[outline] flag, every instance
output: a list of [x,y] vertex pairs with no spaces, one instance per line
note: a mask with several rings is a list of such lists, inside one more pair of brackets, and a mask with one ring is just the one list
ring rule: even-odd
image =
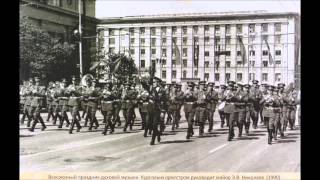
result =
[[195,37],[194,40],[194,65],[197,65],[198,67],[199,53],[199,46],[200,45],[196,44]]
[[272,64],[273,63],[273,59],[271,54],[270,51],[271,53],[270,48],[268,42],[265,38],[264,40],[267,46],[268,50],[269,60],[269,64]]
[[247,61],[246,56],[246,50],[243,42],[241,37],[239,35],[238,38],[240,45],[240,49],[242,58],[242,62],[244,65]]
[[175,41],[173,41],[174,45],[174,46],[175,55],[176,65],[180,65],[181,64],[180,59],[180,51]]
[[[219,67],[219,63],[220,49],[220,45],[218,45],[218,51],[216,51],[217,47],[217,43],[216,38],[214,44],[215,53],[216,53],[214,57],[215,63],[214,61],[215,65],[217,71]],[[216,57],[218,57],[218,62],[216,58]]]

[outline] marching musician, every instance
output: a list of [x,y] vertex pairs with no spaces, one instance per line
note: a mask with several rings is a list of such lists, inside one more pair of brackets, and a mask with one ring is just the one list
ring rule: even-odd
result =
[[[225,93],[227,86],[225,85],[220,85],[220,91],[218,93],[218,111],[221,122],[221,128],[223,128],[225,123],[225,115],[224,111],[225,103]],[[228,127],[228,124],[227,125]]]
[[229,127],[228,140],[229,142],[234,136],[234,123],[236,119],[236,114],[237,116],[235,105],[236,99],[234,90],[235,88],[234,86],[235,82],[233,81],[229,81],[228,84],[228,86],[225,92],[225,99],[226,103],[225,104],[224,111],[226,119],[226,123],[227,123]]
[[214,87],[215,83],[211,82],[209,83],[208,84],[208,90],[206,96],[207,109],[206,109],[208,121],[209,121],[209,127],[208,132],[211,132],[213,129],[213,120],[214,114],[216,107],[216,106],[218,102],[218,92],[214,90]]
[[190,137],[192,137],[194,133],[193,129],[194,117],[195,113],[196,103],[198,96],[194,89],[195,84],[193,82],[189,82],[188,85],[186,92],[184,94],[184,110],[186,118],[188,123],[188,127],[186,139],[190,139]]
[[79,132],[82,127],[81,126],[79,121],[81,120],[79,112],[80,107],[81,103],[81,87],[76,85],[76,78],[74,77],[72,77],[72,84],[69,85],[66,93],[69,98],[68,101],[69,110],[71,114],[72,120],[69,132],[71,135],[74,127],[75,124],[77,127],[77,132]]
[[112,83],[109,81],[107,81],[102,92],[101,103],[101,112],[104,118],[105,125],[104,130],[102,133],[104,135],[108,134],[107,133],[107,129],[110,128],[110,133],[111,135],[114,131],[114,128],[115,124],[112,120],[113,113],[114,109],[113,103],[115,98],[114,94],[112,90]]
[[[67,112],[69,108],[68,106],[68,102],[69,98],[68,97],[67,86],[67,82],[65,78],[63,78],[59,88],[58,89],[56,93],[56,97],[58,98],[59,104],[59,109],[61,112],[61,116],[60,123],[58,127],[58,128],[62,128],[65,119],[66,123],[66,127],[69,127],[70,123],[68,119],[68,117]],[[58,113],[57,116],[59,116]]]

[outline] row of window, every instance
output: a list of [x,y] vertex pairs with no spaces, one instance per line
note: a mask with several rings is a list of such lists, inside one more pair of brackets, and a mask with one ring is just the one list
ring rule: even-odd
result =
[[[264,23],[262,24],[261,25],[261,31],[264,32],[268,32],[269,23]],[[275,32],[281,32],[281,23],[276,23],[275,22],[274,27]],[[242,33],[243,29],[243,25],[241,24],[237,24],[236,27],[236,33]],[[256,24],[249,24],[249,33],[254,33],[256,28]],[[226,34],[230,34],[231,26],[232,25],[228,24],[226,25],[225,26],[225,30]],[[220,25],[214,25],[214,30],[215,34],[219,34],[220,32]],[[161,27],[161,35],[165,35],[167,32],[167,27]],[[156,29],[155,27],[151,27],[150,30],[152,36],[155,36],[156,34]],[[182,34],[185,35],[187,34],[187,26],[182,26]],[[197,34],[198,32],[199,27],[197,26],[193,26],[193,34]],[[211,25],[205,25],[204,27],[204,31],[207,32],[209,32],[211,27],[209,26]],[[176,34],[177,32],[177,28],[178,27],[174,26],[172,28],[171,26],[172,34]],[[140,27],[139,32],[141,34],[145,34],[145,27]],[[114,29],[109,29],[109,35],[114,35],[116,30]],[[134,35],[134,28],[129,28],[130,35]]]
[[[241,73],[237,73],[236,76],[236,81],[242,81],[243,79],[243,74]],[[281,80],[281,73],[275,73],[275,81],[280,82]],[[268,81],[268,73],[262,73],[262,81]],[[214,80],[216,81],[220,81],[220,75],[219,73],[215,73],[214,76]],[[163,70],[161,75],[162,75],[161,79],[166,79],[167,77],[167,71]],[[230,73],[226,73],[225,75],[226,81],[229,81],[231,79],[231,75]],[[172,73],[172,79],[176,79],[177,75],[177,71],[173,70]],[[250,73],[249,77],[250,79],[250,81],[255,79],[255,75],[254,73]],[[209,77],[209,73],[205,73],[204,76],[205,81],[208,81]],[[187,78],[187,73],[188,72],[184,71],[182,73],[182,78]],[[196,69],[194,72],[194,77],[197,78],[198,76],[198,72]]]
[[[274,38],[275,38],[274,41],[275,44],[280,44],[281,42],[281,35],[275,35]],[[205,35],[204,40],[205,45],[210,45],[210,37]],[[230,36],[226,36],[225,40],[225,44],[227,45],[231,45],[231,38]],[[186,46],[187,44],[188,46],[188,37],[183,37],[182,40],[182,45]],[[215,40],[215,44],[217,45],[221,45],[221,41],[219,36],[218,36],[214,38]],[[167,44],[167,38],[162,38],[161,40],[161,44],[162,46],[166,46]],[[263,35],[262,38],[262,43],[264,43],[268,42],[268,35]],[[253,44],[253,43],[255,40],[255,36],[249,36],[249,44]],[[109,43],[110,45],[114,45],[116,41],[116,39],[114,38],[109,38]],[[151,46],[156,46],[156,38],[151,38]],[[130,45],[135,44],[136,40],[135,38],[130,38]],[[142,46],[145,45],[145,38],[140,38],[140,43]],[[236,44],[241,44],[241,42],[243,38],[238,36]],[[195,44],[199,44],[199,39],[198,37],[194,37],[194,42]],[[177,37],[173,37],[172,40],[172,41],[174,45],[177,41]]]

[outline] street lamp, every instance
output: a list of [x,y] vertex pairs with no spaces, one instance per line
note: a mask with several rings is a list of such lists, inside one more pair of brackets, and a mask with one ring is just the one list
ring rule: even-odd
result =
[[79,57],[80,65],[79,63],[80,69],[80,79],[82,79],[83,74],[82,57],[82,33],[81,16],[81,0],[78,0],[78,6],[79,20],[79,24],[78,29],[75,29],[74,32],[73,31],[75,37],[79,44]]

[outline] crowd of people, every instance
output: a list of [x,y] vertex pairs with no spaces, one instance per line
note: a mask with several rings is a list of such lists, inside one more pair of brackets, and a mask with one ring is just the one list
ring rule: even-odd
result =
[[[27,117],[27,126],[32,133],[39,121],[42,126],[41,130],[45,130],[46,126],[41,114],[44,106],[48,114],[46,121],[51,121],[55,126],[59,118],[58,128],[62,128],[65,121],[71,135],[76,127],[78,133],[83,126],[89,126],[88,130],[97,129],[100,125],[96,116],[97,110],[101,111],[103,118],[103,135],[107,135],[108,129],[111,135],[115,130],[115,126],[121,126],[120,111],[125,119],[123,131],[132,130],[136,118],[135,109],[138,108],[142,120],[141,127],[144,137],[152,136],[150,144],[155,144],[155,140],[161,142],[161,135],[169,125],[172,131],[179,128],[182,107],[188,124],[186,139],[190,139],[194,134],[194,126],[199,126],[199,136],[203,136],[207,123],[209,133],[213,131],[214,119],[214,114],[217,110],[221,120],[221,129],[225,124],[229,130],[227,141],[231,141],[235,135],[234,128],[238,127],[238,137],[242,137],[243,129],[247,135],[250,129],[250,124],[255,130],[258,125],[258,120],[267,127],[268,135],[268,144],[271,144],[272,140],[277,140],[278,136],[283,137],[288,125],[291,129],[295,129],[295,115],[300,103],[299,91],[291,85],[280,83],[276,86],[264,84],[259,85],[258,80],[253,80],[251,85],[228,81],[227,85],[218,86],[211,82],[200,81],[196,83],[188,81],[186,90],[182,91],[181,83],[167,83],[156,77],[141,79],[139,87],[132,81],[128,81],[122,84],[108,81],[101,85],[96,79],[86,76],[84,84],[79,84],[75,77],[71,77],[71,84],[67,86],[67,80],[49,82],[47,87],[40,85],[40,79],[36,77],[24,82],[20,89],[20,102],[22,114],[21,123],[22,125]],[[71,115],[71,123],[68,117],[68,111]],[[84,118],[84,124],[79,123]]]

